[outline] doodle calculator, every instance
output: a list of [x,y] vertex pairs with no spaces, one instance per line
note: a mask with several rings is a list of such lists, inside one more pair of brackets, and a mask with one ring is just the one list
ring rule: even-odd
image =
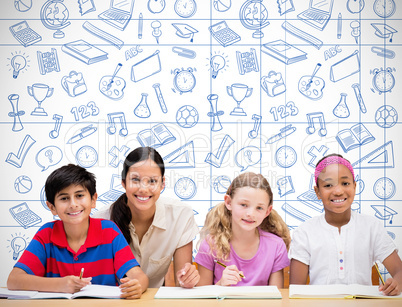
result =
[[41,222],[42,220],[39,216],[32,211],[25,202],[22,203],[9,209],[10,212],[13,217],[22,227],[26,229]]
[[25,47],[26,47],[35,43],[41,41],[42,37],[40,35],[30,28],[26,21],[22,21],[22,22],[16,24],[10,27],[9,28],[13,36]]
[[236,42],[240,41],[241,37],[235,32],[231,29],[228,26],[225,21],[223,21],[215,24],[210,27],[209,28],[210,31],[212,35],[221,45],[225,47],[235,43]]

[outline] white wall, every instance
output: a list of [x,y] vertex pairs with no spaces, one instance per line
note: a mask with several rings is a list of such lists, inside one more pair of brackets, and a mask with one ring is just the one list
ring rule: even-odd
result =
[[[321,32],[296,17],[308,8],[309,0],[293,1],[294,10],[280,15],[276,1],[262,0],[268,12],[269,25],[262,28],[264,35],[260,40],[252,37],[254,31],[242,26],[238,13],[244,1],[221,1],[232,5],[224,12],[217,11],[210,1],[196,0],[197,7],[194,15],[183,19],[174,10],[175,1],[168,1],[162,13],[153,13],[147,8],[148,1],[135,1],[132,18],[123,32],[100,20],[97,16],[109,7],[108,1],[93,0],[96,10],[81,15],[77,1],[63,1],[69,12],[69,25],[62,29],[65,38],[53,38],[55,31],[45,27],[41,20],[43,1],[34,1],[30,9],[24,12],[18,11],[12,1],[2,1],[0,15],[1,38],[0,47],[2,101],[0,127],[3,140],[0,148],[1,186],[0,214],[1,250],[0,286],[4,286],[9,272],[16,261],[13,257],[13,246],[28,244],[40,226],[54,218],[44,205],[41,191],[48,175],[58,167],[68,163],[76,163],[80,148],[91,146],[98,158],[88,170],[97,175],[99,196],[109,190],[112,175],[121,173],[121,165],[117,163],[131,150],[141,145],[137,138],[139,132],[162,122],[176,139],[157,149],[172,168],[167,169],[165,194],[175,197],[191,197],[183,194],[175,195],[178,180],[187,176],[196,184],[196,194],[185,201],[194,209],[196,221],[202,227],[207,210],[223,199],[223,191],[214,189],[214,182],[220,176],[227,176],[231,180],[247,167],[247,171],[260,172],[267,177],[274,190],[274,206],[292,230],[307,218],[320,214],[320,206],[316,209],[298,200],[298,196],[308,190],[313,167],[323,154],[337,152],[356,164],[356,173],[360,179],[362,190],[356,197],[355,210],[379,218],[398,246],[402,247],[400,204],[402,193],[398,185],[398,176],[401,170],[398,158],[402,143],[397,136],[401,129],[400,122],[386,129],[376,123],[377,110],[385,105],[400,113],[401,35],[400,7],[388,18],[381,18],[374,10],[374,0],[367,0],[361,13],[352,13],[347,1],[335,1],[330,20]],[[306,59],[287,65],[260,51],[262,45],[279,39],[306,53]],[[80,61],[61,50],[63,45],[81,39],[107,53],[107,59],[90,65]],[[345,152],[336,137],[339,131],[350,128],[361,122],[373,136],[371,141]],[[224,20],[242,39],[226,48],[221,45],[210,34],[208,27]],[[8,28],[24,20],[42,37],[40,41],[25,47],[16,40]],[[36,83],[46,84],[55,91],[41,103],[48,116],[31,115],[37,104],[26,88]],[[245,84],[254,91],[240,104],[247,116],[230,115],[237,103],[227,92],[227,87],[235,83]],[[86,92],[72,97],[62,88],[62,79],[72,71],[82,73],[86,86]],[[196,82],[192,91],[180,94],[174,86],[174,70],[191,68]],[[108,80],[120,62],[122,66],[118,72],[113,86],[126,83],[120,100],[111,99],[99,91],[104,79]],[[194,106],[199,116],[198,123],[192,128],[182,128],[176,121],[177,110],[186,105]],[[24,203],[41,221],[24,227],[9,213],[11,208]],[[240,75],[235,53],[248,52],[256,50],[257,70]],[[53,47],[57,53],[59,70],[40,74],[38,53],[50,52]],[[259,82],[272,71],[271,78],[282,76],[285,91],[268,97]],[[125,43],[120,49],[85,30],[82,25],[87,21]],[[119,135],[119,123],[116,134],[110,134],[108,114],[123,112],[127,126],[127,132]],[[317,88],[315,101],[300,92],[299,82],[308,81],[318,63],[322,66],[316,73],[312,88]],[[283,29],[284,21],[305,33],[309,33],[322,46],[318,48]],[[177,36],[172,23],[186,24],[198,30],[193,41]],[[141,93],[146,93],[150,116],[141,119],[133,112],[141,100]],[[210,59],[219,55],[227,61],[215,79],[211,78]],[[336,117],[334,110],[341,98],[341,93],[347,94],[346,103],[350,113],[348,117]],[[283,146],[294,149],[296,155],[287,167],[278,166],[278,159],[289,153],[280,151]],[[208,116],[212,106],[207,98],[211,93],[219,96],[213,112],[224,111],[218,117],[221,127]],[[90,124],[96,129],[95,133],[72,144],[67,141]],[[13,79],[12,59],[19,55],[27,60],[27,65]],[[296,129],[294,133],[271,144],[266,142],[288,125]],[[320,131],[318,116],[314,122],[315,128],[309,131],[308,117],[317,112],[322,112],[326,131]],[[397,31],[391,40],[377,36],[373,23],[384,32],[384,24]],[[163,114],[153,86],[158,82],[168,111]],[[387,88],[375,88],[373,82],[377,77],[381,86],[382,71],[389,68]],[[362,113],[352,86],[357,82],[367,111]],[[172,51],[172,47],[185,48],[195,52],[195,58],[183,57]],[[395,184],[386,196],[378,180],[384,176]],[[151,25],[156,20],[160,21],[162,33],[157,44]],[[352,34],[351,22],[360,21],[360,35],[355,38]],[[58,135],[52,131],[55,127],[55,115],[64,117]],[[254,127],[253,114],[261,117],[261,125],[256,134],[251,133]],[[137,76],[150,76],[136,83],[130,79],[133,65]],[[143,14],[143,37],[138,39],[138,17]],[[14,110],[8,96],[19,95],[18,110]],[[284,176],[291,180],[293,188],[284,193]],[[386,57],[374,53],[371,48],[391,50]],[[341,37],[337,38],[338,14],[342,15]],[[19,176],[29,176],[32,186],[27,181],[14,185]],[[22,0],[18,4],[23,11],[23,3],[30,5],[30,0]],[[331,82],[331,66],[334,77],[342,80]],[[105,206],[105,202],[98,202],[98,209]],[[117,153],[121,151],[116,160],[111,152]],[[158,54],[136,65],[156,52]],[[11,113],[26,112],[15,117]]]

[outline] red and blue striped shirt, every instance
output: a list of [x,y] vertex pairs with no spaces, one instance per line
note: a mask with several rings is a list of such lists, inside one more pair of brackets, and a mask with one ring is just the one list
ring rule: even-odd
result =
[[117,225],[113,222],[108,220],[89,218],[90,222],[86,241],[77,252],[72,251],[68,244],[62,221],[55,221],[44,224],[38,231],[14,267],[17,267],[32,275],[47,277],[62,277],[70,275],[79,276],[82,268],[84,268],[84,272],[83,277],[92,277],[91,283],[103,285],[118,285],[118,281],[132,268],[139,265],[125,239]]

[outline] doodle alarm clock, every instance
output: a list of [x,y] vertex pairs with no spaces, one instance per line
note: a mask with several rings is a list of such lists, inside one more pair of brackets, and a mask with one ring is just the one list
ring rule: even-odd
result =
[[387,177],[382,177],[377,180],[374,184],[373,190],[376,196],[381,199],[388,199],[394,196],[396,189],[395,183],[389,178]]
[[191,92],[194,87],[195,87],[196,81],[196,80],[193,74],[193,69],[191,68],[187,68],[187,70],[181,69],[175,69],[173,73],[175,74],[173,82],[174,83],[174,87],[180,92],[180,94],[188,92]]
[[278,166],[285,168],[291,167],[292,166],[296,163],[297,157],[296,151],[291,147],[286,145],[281,147],[280,147],[275,154],[275,160]]
[[374,74],[373,79],[373,85],[376,90],[379,91],[380,94],[384,92],[388,92],[391,91],[395,84],[395,79],[392,73],[392,68],[388,67],[385,71],[382,67],[381,70],[377,69],[375,69],[371,72]]
[[83,146],[77,151],[76,156],[76,160],[79,165],[85,168],[89,168],[95,165],[98,159],[98,155],[96,151],[93,147],[86,145],[84,146]]
[[174,187],[174,190],[177,196],[182,199],[187,199],[185,200],[192,198],[196,193],[196,186],[195,182],[191,179],[187,177],[184,177],[179,179],[176,183]]
[[380,17],[385,18],[391,17],[395,12],[396,8],[396,5],[394,0],[375,0],[373,7],[374,12]]
[[188,18],[194,15],[197,9],[196,4],[197,3],[193,0],[176,0],[174,7],[175,12],[181,17],[184,18]]

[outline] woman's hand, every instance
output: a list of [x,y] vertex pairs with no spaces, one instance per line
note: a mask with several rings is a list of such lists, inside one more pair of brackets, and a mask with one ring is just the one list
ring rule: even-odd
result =
[[384,285],[380,285],[379,290],[380,291],[382,291],[385,295],[390,296],[400,295],[402,289],[401,288],[396,280],[392,278],[389,278],[386,280]]
[[240,275],[241,273],[243,276],[243,272],[239,271],[236,265],[230,265],[225,268],[223,272],[222,277],[218,282],[217,285],[225,286],[236,285],[242,279]]
[[196,268],[196,266],[189,263],[186,263],[182,269],[177,272],[176,277],[181,287],[188,288],[192,288],[196,286],[200,279],[200,276],[198,271]]
[[121,284],[119,287],[120,287],[122,293],[121,298],[128,299],[139,299],[143,293],[141,284],[140,283],[137,279],[130,279],[129,277],[125,277],[120,280]]

